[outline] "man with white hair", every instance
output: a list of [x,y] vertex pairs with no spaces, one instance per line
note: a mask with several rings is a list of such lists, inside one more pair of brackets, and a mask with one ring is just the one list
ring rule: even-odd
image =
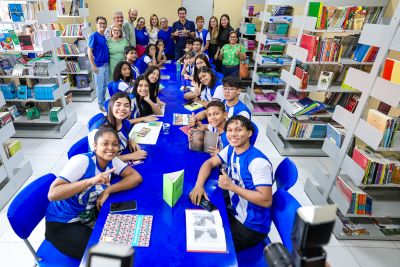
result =
[[123,17],[123,13],[120,11],[116,11],[114,12],[113,21],[114,23],[109,27],[107,28],[105,32],[105,36],[107,39],[111,38],[111,30],[115,25],[119,26],[122,30],[122,37],[127,38],[127,33],[123,28],[123,24],[124,20]]
[[138,15],[138,11],[136,9],[132,8],[130,8],[128,12],[128,20],[126,20],[123,24],[123,31],[127,34],[126,37],[126,38],[131,46],[136,46],[136,42],[135,29],[134,23],[136,20]]

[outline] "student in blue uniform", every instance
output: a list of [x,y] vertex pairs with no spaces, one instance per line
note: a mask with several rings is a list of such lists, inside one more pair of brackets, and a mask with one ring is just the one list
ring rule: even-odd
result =
[[165,102],[161,101],[158,96],[159,95],[160,87],[160,83],[161,79],[160,74],[160,68],[156,66],[149,66],[143,75],[148,81],[149,83],[149,87],[150,99],[158,105],[161,106],[165,106]]
[[93,124],[89,131],[88,138],[89,148],[92,152],[94,149],[94,137],[99,128],[105,125],[112,128],[117,131],[119,139],[119,147],[120,145],[118,156],[122,161],[129,161],[142,160],[147,157],[147,152],[141,149],[139,145],[129,139],[129,134],[134,123],[153,121],[157,119],[153,116],[131,119],[130,120],[131,110],[131,99],[127,93],[123,92],[116,92],[111,98],[109,102],[107,115]]
[[133,76],[131,65],[126,61],[120,61],[120,63],[119,61],[114,69],[113,78],[114,83],[113,87],[119,90],[120,91],[126,92],[131,95],[134,81]]
[[157,48],[155,44],[149,44],[146,48],[145,52],[137,61],[136,67],[138,68],[140,73],[143,74],[146,70],[148,66],[158,66],[157,60],[156,56]]
[[132,70],[133,78],[133,80],[137,80],[135,79],[140,75],[140,71],[139,70],[136,66],[137,55],[136,48],[135,46],[126,46],[124,49],[125,59],[130,65]]
[[[130,189],[141,183],[142,179],[140,174],[117,157],[119,145],[117,132],[110,128],[102,128],[95,134],[95,143],[94,152],[76,155],[69,160],[66,165],[51,185],[48,194],[50,202],[46,212],[46,224],[45,237],[49,241],[59,250],[63,253],[71,257],[80,259],[83,255],[92,232],[92,228],[95,222],[97,213],[108,198],[110,194],[121,191]],[[110,185],[111,174],[123,177],[119,182]]]
[[158,39],[155,44],[157,49],[156,53],[156,57],[158,66],[161,66],[165,64],[167,60],[165,53],[165,45],[163,40],[162,39]]
[[203,163],[200,169],[196,183],[189,195],[193,204],[199,205],[202,196],[209,199],[204,189],[204,185],[210,174],[213,168],[226,163],[226,166],[219,177],[218,184],[220,188],[229,192],[230,200],[230,205],[228,209],[229,221],[236,252],[255,245],[265,239],[270,229],[271,219],[270,212],[270,208],[272,204],[272,182],[273,172],[272,165],[266,156],[256,148],[250,144],[250,138],[254,130],[250,120],[240,115],[231,117],[226,123],[225,130],[229,144],[215,156]]
[[210,39],[210,35],[207,29],[204,28],[204,17],[202,16],[197,16],[196,19],[196,24],[197,28],[195,32],[197,38],[200,38],[202,41],[201,53],[207,53],[208,51],[209,43]]
[[234,76],[228,76],[223,79],[223,91],[224,99],[223,101],[226,107],[226,110],[228,114],[228,118],[233,117],[231,116],[241,115],[251,120],[251,113],[249,109],[243,102],[239,100],[239,96],[241,92],[241,82],[239,78]]
[[161,106],[157,104],[157,102],[152,101],[150,95],[149,86],[149,82],[144,75],[139,76],[135,83],[134,88],[134,93],[135,97],[132,102],[132,110],[131,119],[137,119],[142,117],[146,117],[150,115],[162,115],[162,111]]
[[195,93],[197,97],[199,102],[203,104],[203,106],[207,106],[207,102],[214,100],[223,100],[223,90],[222,81],[218,80],[212,69],[205,67],[201,67],[198,72],[198,77],[200,81],[201,85],[201,91],[195,90],[194,93]]

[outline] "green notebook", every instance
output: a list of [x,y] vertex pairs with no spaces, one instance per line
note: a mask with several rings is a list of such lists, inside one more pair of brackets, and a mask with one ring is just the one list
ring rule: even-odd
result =
[[184,170],[180,170],[180,171],[173,172],[171,173],[167,173],[163,175],[163,198],[167,203],[169,205],[172,207],[174,206],[182,194],[183,188],[184,174]]
[[317,17],[316,28],[317,30],[320,26],[321,22],[322,11],[323,7],[323,3],[321,2],[310,2],[309,5],[308,16],[313,17]]

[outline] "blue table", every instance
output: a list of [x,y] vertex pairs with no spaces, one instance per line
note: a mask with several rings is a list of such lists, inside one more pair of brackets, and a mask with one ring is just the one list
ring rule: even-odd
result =
[[[171,123],[170,135],[165,135],[161,132],[156,145],[142,145],[143,149],[148,150],[148,157],[143,164],[134,167],[143,176],[143,182],[136,188],[110,195],[100,212],[87,247],[89,248],[98,242],[104,224],[109,211],[110,202],[137,200],[137,210],[132,214],[153,215],[153,223],[149,247],[135,247],[135,266],[237,266],[237,262],[224,201],[222,191],[217,185],[218,173],[215,169],[206,184],[206,190],[211,200],[219,209],[224,224],[227,247],[227,253],[198,253],[186,251],[186,232],[185,209],[194,209],[199,208],[191,204],[188,195],[196,181],[198,172],[202,163],[209,158],[209,154],[189,150],[187,136],[178,128],[181,126],[172,126],[173,113],[191,113],[183,107],[183,93],[179,91],[180,81],[176,79],[174,64],[168,64],[162,74],[170,74],[171,80],[161,82],[165,87],[160,94],[160,99],[167,103],[165,114],[161,121]],[[176,171],[185,169],[183,195],[172,209],[163,199],[163,174]],[[86,261],[86,255],[82,263]]]

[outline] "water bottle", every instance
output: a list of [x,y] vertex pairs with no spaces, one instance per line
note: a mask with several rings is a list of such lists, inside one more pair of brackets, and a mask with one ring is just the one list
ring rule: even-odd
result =
[[181,62],[178,60],[176,63],[176,79],[179,80],[180,80],[181,72]]

